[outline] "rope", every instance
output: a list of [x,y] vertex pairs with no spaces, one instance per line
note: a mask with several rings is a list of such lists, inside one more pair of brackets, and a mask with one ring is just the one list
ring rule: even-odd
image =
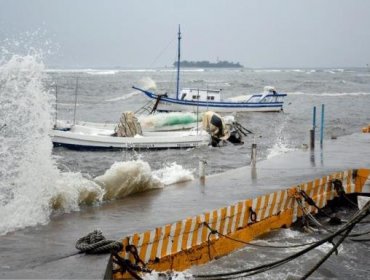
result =
[[118,252],[122,251],[123,247],[122,243],[117,241],[110,240],[106,240],[101,231],[99,230],[94,230],[94,231],[79,239],[76,243],[76,248],[81,251],[79,253],[83,252],[87,254],[95,254],[112,253],[112,262],[120,267],[117,269],[113,270],[113,273],[119,272],[124,273],[129,273],[133,278],[139,280],[143,280],[136,272],[145,272],[149,273],[152,271],[150,269],[146,268],[146,264],[141,260],[139,256],[138,251],[135,245],[127,245],[124,250],[129,253],[134,257],[135,263],[132,263],[129,259],[125,259],[119,256]]
[[206,222],[202,223],[212,232],[209,233],[209,237],[212,234],[217,234],[230,240],[247,245],[256,246],[254,247],[273,248],[294,248],[306,246],[311,245],[316,243],[316,241],[302,244],[292,245],[265,245],[247,242],[242,240],[233,238],[229,236],[225,235],[214,229],[210,227],[210,225]]
[[75,247],[81,252],[79,253],[83,252],[87,254],[99,254],[110,253],[113,251],[117,252],[121,250],[122,250],[122,244],[119,242],[112,240],[106,240],[101,231],[99,230],[94,230],[94,231],[83,237],[78,240]]
[[319,207],[317,205],[313,199],[303,190],[299,190],[301,191],[299,192],[301,195],[305,200],[305,202],[306,202],[310,205],[316,208],[320,214],[322,214],[326,216],[326,217],[333,218],[325,212]]
[[[307,210],[303,205],[301,199],[297,198],[296,198],[298,204],[303,213],[317,226],[320,228],[321,228],[330,233],[334,233],[334,231],[321,224],[311,213],[307,211]],[[366,231],[366,232],[355,233],[347,235],[350,237],[355,237],[368,234],[370,233],[370,231]],[[351,238],[350,240],[352,240]]]
[[[263,272],[272,269],[288,262],[301,256],[306,253],[323,244],[327,242],[332,240],[337,236],[342,235],[343,241],[352,229],[356,224],[367,216],[370,212],[370,203],[366,203],[368,204],[354,216],[354,218],[339,229],[334,233],[320,240],[314,244],[302,250],[283,259],[273,262],[255,267],[247,269],[225,273],[209,274],[197,274],[192,276],[196,278],[221,279],[230,279],[242,277],[249,276]],[[324,262],[327,258],[320,262],[320,266]],[[338,245],[342,242],[340,239],[337,245]],[[333,252],[338,248],[334,248]],[[343,235],[343,231],[345,234]]]
[[351,225],[348,230],[342,235],[340,239],[326,255],[313,267],[300,279],[306,279],[322,265],[335,251],[337,255],[338,253],[337,249],[344,240],[349,234],[352,230],[356,224]]
[[340,197],[346,200],[348,203],[357,208],[358,206],[358,205],[352,202],[346,195],[346,193],[344,189],[342,181],[340,179],[336,179],[331,182],[333,186],[339,197]]
[[122,258],[117,252],[113,252],[112,254],[113,256],[112,261],[119,266],[119,269],[112,270],[114,274],[115,273],[119,272],[123,274],[127,272],[135,279],[139,280],[143,280],[142,279],[137,273],[138,272],[142,272],[151,273],[151,270],[148,269],[144,267],[139,266],[136,262],[136,264],[132,264],[130,260]]

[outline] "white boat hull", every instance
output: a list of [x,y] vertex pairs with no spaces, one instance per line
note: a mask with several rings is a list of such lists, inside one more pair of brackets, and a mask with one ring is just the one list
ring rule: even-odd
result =
[[162,111],[170,112],[174,111],[193,112],[201,112],[212,111],[222,113],[245,112],[279,112],[283,110],[282,106],[253,106],[243,107],[238,104],[234,106],[223,107],[221,106],[204,105],[200,106],[184,105],[160,101],[157,107],[157,111],[161,112]]
[[108,149],[153,149],[176,148],[189,148],[208,145],[210,142],[210,135],[204,131],[192,131],[170,132],[146,132],[143,136],[127,137],[116,137],[103,134],[87,134],[82,132],[71,131],[53,130],[50,135],[55,146],[65,146],[77,149],[97,149],[101,148]]

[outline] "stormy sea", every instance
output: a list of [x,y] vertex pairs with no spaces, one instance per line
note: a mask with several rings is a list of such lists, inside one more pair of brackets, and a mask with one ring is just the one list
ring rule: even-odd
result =
[[[251,164],[251,143],[257,143],[257,159],[262,160],[309,147],[309,131],[312,127],[313,106],[317,108],[317,124],[320,124],[320,107],[325,104],[324,140],[337,138],[360,132],[362,127],[370,123],[370,72],[368,68],[348,68],[338,69],[320,68],[298,69],[184,69],[181,73],[181,86],[195,88],[221,89],[223,98],[262,92],[264,86],[274,86],[278,92],[287,94],[282,112],[274,113],[260,112],[232,113],[236,120],[253,133],[245,137],[243,146],[228,144],[221,147],[207,146],[189,149],[96,151],[80,151],[59,147],[53,147],[49,133],[57,121],[80,121],[106,123],[118,123],[122,112],[131,111],[136,112],[148,104],[148,98],[132,88],[133,85],[154,90],[160,93],[174,94],[176,79],[176,70],[171,68],[151,69],[49,69],[37,55],[14,55],[0,61],[0,238],[38,227],[47,226],[52,220],[62,216],[68,218],[67,214],[92,208],[97,211],[102,207],[129,195],[155,189],[170,188],[173,184],[197,179],[199,160],[207,161],[206,172],[207,176]],[[251,263],[262,263],[267,257],[276,258],[285,253],[249,247],[204,268],[210,271],[237,268],[241,260],[250,259]],[[342,267],[343,280],[355,274],[364,279],[369,272],[365,254],[369,250],[362,250],[357,247],[369,245],[357,244],[345,253],[349,260],[348,267]],[[297,261],[294,266],[289,266],[273,274],[264,274],[255,278],[285,279],[290,276],[295,276],[303,264]],[[291,229],[283,229],[269,238],[306,240],[302,234]],[[9,248],[2,250],[7,257],[17,253]],[[339,276],[328,271],[322,278]],[[0,265],[0,271],[11,269],[6,265]],[[160,114],[154,121],[161,122]],[[329,265],[334,267],[335,259]]]

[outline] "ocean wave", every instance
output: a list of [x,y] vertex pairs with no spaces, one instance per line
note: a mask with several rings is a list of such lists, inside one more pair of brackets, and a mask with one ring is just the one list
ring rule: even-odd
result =
[[57,68],[53,69],[44,69],[43,72],[48,73],[84,73],[92,75],[112,75],[123,72],[156,72],[159,70],[155,69],[94,69],[90,68],[70,69]]
[[[206,70],[204,69],[200,69],[196,68],[194,69],[182,69],[181,72],[203,72]],[[174,69],[160,69],[157,71],[162,72],[177,72],[177,69],[173,68]]]
[[336,97],[356,96],[366,96],[370,95],[370,92],[355,92],[337,93],[331,93],[325,92],[321,93],[303,92],[287,92],[288,95],[304,95],[317,96]]
[[55,160],[52,156],[52,143],[48,134],[52,126],[52,101],[51,94],[46,90],[42,82],[45,78],[44,66],[38,56],[21,56],[15,55],[0,66],[0,84],[2,84],[2,93],[0,97],[0,102],[7,105],[0,112],[0,119],[5,121],[6,125],[0,136],[0,155],[0,173],[2,177],[0,185],[0,234],[29,226],[48,223],[51,215],[54,211],[68,212],[78,210],[81,203],[88,203],[101,200],[104,190],[98,185],[90,180],[85,178],[79,173],[63,173],[57,168]]
[[123,96],[118,97],[105,100],[107,102],[113,102],[123,100],[125,100],[137,95],[142,94],[138,91],[133,91],[135,92],[131,92]]
[[0,142],[0,173],[2,177],[0,181],[0,235],[29,226],[48,223],[52,215],[74,211],[79,211],[81,205],[91,205],[98,204],[105,200],[119,199],[131,194],[157,188],[161,188],[166,185],[193,179],[191,172],[174,163],[153,172],[148,163],[140,160],[114,163],[104,174],[93,179],[87,178],[79,172],[62,172],[57,166],[56,158],[52,156],[52,144],[49,134],[53,123],[52,94],[44,87],[42,82],[46,78],[43,64],[36,56],[14,56],[0,65],[0,84],[2,85],[1,104],[6,104],[0,112],[0,118],[6,125],[1,127]]
[[152,175],[151,169],[148,163],[140,160],[136,161],[120,162],[114,163],[104,174],[95,178],[94,181],[100,185],[105,191],[103,199],[106,200],[119,199],[134,193],[142,192],[147,190],[159,188],[163,187],[163,185],[160,180],[159,180]]
[[120,71],[118,70],[96,70],[92,71],[87,71],[86,73],[90,75],[114,75],[118,73]]
[[176,162],[174,162],[170,164],[167,164],[161,169],[154,171],[153,172],[153,176],[159,180],[165,185],[169,185],[182,182],[194,180],[194,175],[192,174],[196,171],[194,170],[189,170],[185,169],[180,165],[176,164]]
[[[148,77],[144,77],[139,81],[140,87],[146,90],[153,89],[151,90],[155,90],[157,87],[156,83],[152,78]],[[125,94],[125,95],[105,100],[107,102],[112,102],[129,99],[130,98],[137,95],[141,94],[142,93],[136,90],[135,91],[128,93],[130,94]]]

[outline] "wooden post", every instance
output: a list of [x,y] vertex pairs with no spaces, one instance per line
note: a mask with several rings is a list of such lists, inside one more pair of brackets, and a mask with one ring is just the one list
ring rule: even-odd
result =
[[251,167],[254,168],[256,167],[256,163],[257,151],[257,144],[255,143],[252,144],[251,157]]
[[205,165],[208,163],[204,160],[200,160],[199,163],[199,177],[201,180],[205,180]]
[[321,113],[321,120],[320,135],[320,145],[322,148],[323,144],[324,130],[324,112],[325,106],[326,105],[322,104]]
[[310,131],[310,148],[313,149],[314,149],[315,145],[315,131],[316,130],[312,129]]
[[316,106],[314,106],[313,109],[313,120],[312,129],[310,131],[310,148],[313,149],[314,149],[315,145],[315,137],[316,121]]

